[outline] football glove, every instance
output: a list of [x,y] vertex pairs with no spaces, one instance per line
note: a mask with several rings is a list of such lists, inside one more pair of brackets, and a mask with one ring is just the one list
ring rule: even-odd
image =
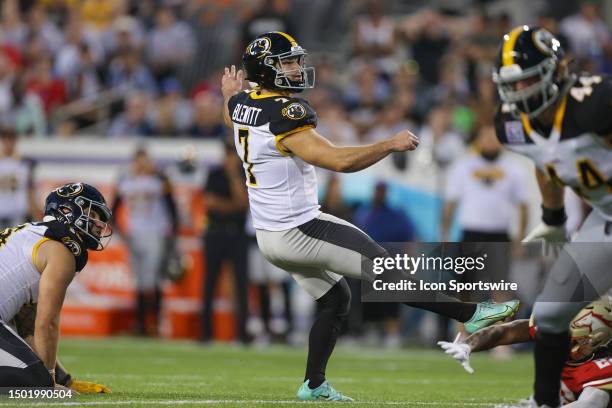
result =
[[554,226],[548,225],[544,223],[541,223],[533,229],[523,240],[522,242],[525,243],[541,240],[545,241],[549,243],[562,243],[567,241],[566,233],[564,225]]
[[474,370],[471,366],[469,361],[471,353],[471,349],[469,345],[462,342],[458,342],[460,335],[460,333],[453,343],[450,342],[440,341],[436,343],[449,355],[461,363],[462,367],[470,374],[474,374]]
[[543,241],[544,247],[543,246],[544,255],[552,254],[554,255],[558,255],[564,243],[567,242],[567,236],[564,224],[557,226],[548,225],[542,222],[533,229],[522,241],[524,243],[528,243],[538,241]]
[[71,389],[81,394],[91,394],[108,393],[112,393],[111,389],[101,384],[86,381],[74,380],[70,386]]

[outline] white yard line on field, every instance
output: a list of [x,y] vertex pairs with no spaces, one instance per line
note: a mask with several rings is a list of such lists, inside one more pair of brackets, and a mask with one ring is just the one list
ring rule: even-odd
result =
[[[119,400],[117,401],[98,401],[76,402],[78,401],[54,402],[42,401],[39,403],[28,403],[20,406],[104,406],[112,405],[113,406],[122,405],[213,405],[236,404],[243,404],[247,406],[258,405],[305,404],[312,404],[312,402],[304,402],[293,400]],[[364,405],[385,406],[430,406],[439,405],[449,406],[492,407],[493,403],[463,402],[456,402],[442,401],[438,402],[428,401],[355,401],[350,404]],[[0,403],[0,406],[15,406],[15,404]]]

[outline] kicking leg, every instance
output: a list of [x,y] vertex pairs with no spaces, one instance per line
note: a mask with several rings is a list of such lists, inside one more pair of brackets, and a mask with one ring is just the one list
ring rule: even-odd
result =
[[[389,257],[388,252],[357,227],[345,221],[327,214],[321,214],[321,216],[297,228],[303,236],[288,237],[303,247],[305,242],[309,244],[304,250],[317,254],[317,260],[326,269],[341,275],[358,279],[371,279],[367,276],[363,277],[363,271],[371,271],[373,259],[380,257]],[[496,305],[484,303],[480,304],[464,302],[440,292],[431,293],[430,299],[412,302],[403,302],[407,305],[430,311],[449,318],[465,323],[468,331],[473,332],[481,328],[512,316],[518,310],[518,301],[513,301]],[[306,241],[305,237],[310,237],[312,240]]]

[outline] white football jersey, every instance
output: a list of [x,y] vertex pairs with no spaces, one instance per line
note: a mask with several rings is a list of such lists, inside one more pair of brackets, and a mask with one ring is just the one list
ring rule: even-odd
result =
[[499,139],[508,149],[527,156],[533,160],[537,168],[543,171],[553,180],[560,184],[569,186],[607,220],[612,220],[612,83],[610,78],[599,76],[578,76],[573,86],[564,97],[556,112],[554,123],[551,129],[536,129],[535,124],[524,116],[519,121],[513,118],[502,109],[496,117],[496,128]]
[[31,177],[31,162],[12,157],[0,158],[0,218],[19,219],[24,219],[30,210],[29,205],[28,194]]
[[43,242],[52,239],[63,243],[75,257],[78,272],[87,264],[87,250],[80,247],[80,239],[63,224],[55,221],[40,223],[28,223],[0,231],[0,321],[9,322],[19,311],[24,304],[37,303],[39,283],[41,275],[35,265],[36,261],[36,251]]
[[280,142],[283,138],[307,128],[316,126],[317,122],[316,114],[304,99],[274,95],[258,95],[257,91],[246,91],[233,96],[229,102],[229,113],[234,125],[234,136],[237,153],[241,157],[245,171],[251,212],[254,227],[261,230],[280,231],[296,227],[317,217],[320,213],[318,199],[317,179],[314,167],[287,152]]

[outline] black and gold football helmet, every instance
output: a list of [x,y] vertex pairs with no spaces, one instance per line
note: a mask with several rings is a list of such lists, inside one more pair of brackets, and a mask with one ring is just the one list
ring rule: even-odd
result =
[[103,196],[96,188],[88,184],[79,182],[66,184],[53,190],[47,197],[45,203],[43,221],[56,220],[73,228],[79,233],[87,249],[99,251],[107,246],[112,234],[112,229],[110,225],[112,218],[112,213]]
[[566,79],[559,71],[559,64],[564,56],[564,52],[558,40],[547,30],[537,27],[522,25],[505,34],[497,58],[492,78],[497,87],[500,98],[508,107],[513,115],[517,118],[522,113],[531,119],[537,116],[554,103],[562,93]]
[[[313,88],[315,77],[314,67],[309,67],[305,65],[306,50],[299,45],[294,38],[284,32],[268,32],[257,37],[247,46],[242,58],[243,64],[246,74],[246,79],[264,88],[271,89],[284,89],[299,93],[305,89]],[[287,70],[283,69],[283,61],[297,59],[300,69]],[[298,73],[300,79],[295,79]]]

